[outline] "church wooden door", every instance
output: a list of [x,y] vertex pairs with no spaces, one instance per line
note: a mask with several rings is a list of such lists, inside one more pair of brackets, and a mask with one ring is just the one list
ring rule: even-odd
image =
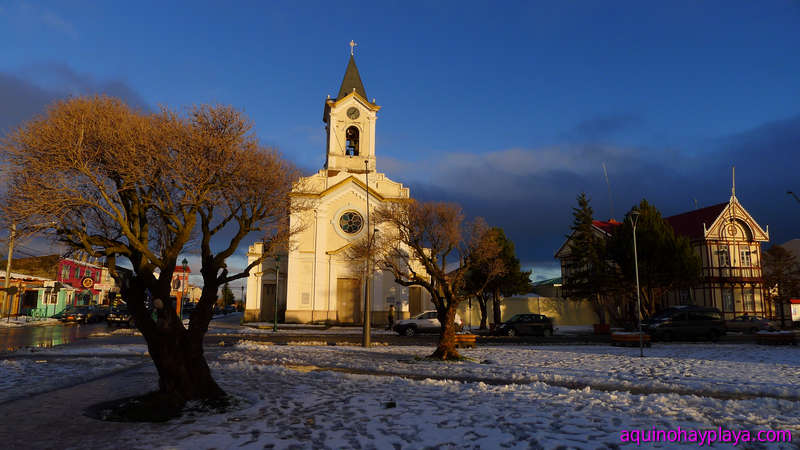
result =
[[361,319],[360,308],[361,292],[360,288],[361,284],[359,279],[339,278],[337,281],[337,321],[340,323],[360,323]]
[[422,312],[422,305],[421,288],[417,286],[409,287],[409,312],[412,317]]
[[274,322],[275,299],[276,293],[276,284],[265,284],[262,286],[261,303],[260,307],[261,314],[260,321],[270,322]]

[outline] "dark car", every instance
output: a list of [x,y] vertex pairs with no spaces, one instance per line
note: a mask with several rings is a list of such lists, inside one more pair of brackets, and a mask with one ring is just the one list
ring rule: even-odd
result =
[[63,310],[51,316],[53,318],[57,319],[61,321],[66,321],[66,315],[68,315],[72,310],[73,306],[71,305],[67,305]]
[[104,317],[102,313],[98,312],[96,308],[89,306],[78,306],[65,312],[61,320],[65,322],[70,322],[72,321],[86,324],[89,323],[102,321],[103,317]]
[[222,312],[227,315],[228,314],[236,312],[236,308],[232,305],[228,305],[223,308]]
[[553,332],[553,324],[552,319],[540,314],[516,314],[506,321],[502,323],[495,328],[495,334],[508,336],[525,335],[529,335],[552,336]]
[[721,312],[716,308],[692,306],[675,306],[667,309],[648,320],[643,322],[643,330],[650,334],[653,339],[667,341],[679,339],[704,339],[715,341],[721,336],[725,334],[726,328]]
[[109,326],[116,325],[126,325],[130,327],[134,326],[134,322],[132,317],[128,310],[127,305],[121,305],[114,308],[110,311],[106,317],[106,320]]

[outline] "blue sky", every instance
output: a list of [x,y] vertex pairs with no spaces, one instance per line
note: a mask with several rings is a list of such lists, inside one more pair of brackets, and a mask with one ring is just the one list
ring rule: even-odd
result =
[[[174,108],[203,103],[232,104],[248,113],[260,138],[309,171],[321,168],[324,158],[323,99],[337,94],[347,61],[350,39],[357,41],[356,58],[368,96],[383,106],[378,124],[378,169],[411,186],[413,197],[460,202],[470,216],[479,215],[504,228],[517,244],[520,258],[540,278],[556,274],[552,256],[568,231],[576,194],[587,191],[599,218],[620,217],[644,196],[668,215],[726,201],[730,194],[730,166],[737,165],[737,196],[763,226],[769,225],[774,244],[799,236],[800,206],[784,192],[800,189],[800,1],[642,2],[231,2],[42,2],[0,1],[0,132],[36,114],[49,100],[71,94],[101,92],[123,97],[132,104],[153,110],[162,104]],[[603,176],[602,163],[608,168],[613,206]]]

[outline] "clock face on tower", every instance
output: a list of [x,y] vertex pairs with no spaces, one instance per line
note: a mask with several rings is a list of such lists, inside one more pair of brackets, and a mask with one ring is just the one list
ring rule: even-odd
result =
[[346,113],[349,118],[354,120],[358,118],[360,114],[358,109],[354,107],[350,107],[347,111],[347,113]]

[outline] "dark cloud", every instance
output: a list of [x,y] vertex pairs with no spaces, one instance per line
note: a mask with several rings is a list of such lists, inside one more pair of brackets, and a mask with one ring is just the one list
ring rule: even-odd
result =
[[90,76],[77,73],[64,64],[42,64],[25,68],[18,74],[0,73],[0,130],[0,134],[4,134],[23,122],[43,112],[46,106],[56,100],[70,96],[92,94],[103,94],[121,98],[134,108],[145,110],[150,109],[142,97],[124,82],[117,80],[97,80]]
[[621,132],[640,127],[645,123],[641,116],[632,114],[610,114],[606,115],[597,116],[579,123],[573,128],[561,134],[562,138],[581,141],[593,141],[611,137]]
[[[800,205],[786,194],[787,190],[800,191],[800,116],[765,124],[744,132],[703,143],[705,151],[682,152],[667,148],[649,147],[628,148],[594,144],[567,145],[550,149],[518,149],[481,155],[451,154],[438,161],[407,167],[392,167],[399,173],[390,173],[399,180],[408,179],[414,197],[423,200],[442,200],[459,202],[469,216],[483,216],[492,224],[502,227],[515,242],[520,259],[527,265],[542,266],[549,262],[569,231],[576,195],[585,191],[591,198],[596,217],[600,219],[621,218],[633,205],[646,198],[657,206],[665,216],[691,211],[696,203],[700,207],[727,201],[731,193],[731,166],[736,166],[736,196],[762,226],[769,226],[772,243],[781,243],[800,235]],[[611,201],[601,165],[606,162],[611,188]],[[604,128],[610,130],[618,126],[609,121]],[[419,170],[428,181],[420,181]],[[590,129],[594,126],[583,125],[576,128]]]

